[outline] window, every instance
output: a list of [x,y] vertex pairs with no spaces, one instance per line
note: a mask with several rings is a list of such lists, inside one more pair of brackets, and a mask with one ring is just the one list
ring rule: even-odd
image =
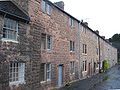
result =
[[18,22],[14,20],[7,18],[5,18],[4,21],[3,34],[3,38],[8,39],[17,40],[17,36],[18,28]]
[[70,63],[70,74],[74,74],[75,72],[75,62],[73,61],[71,62]]
[[50,35],[47,35],[47,49],[51,50],[52,40]]
[[41,8],[44,13],[46,10],[46,4],[44,0],[42,0],[41,4]]
[[51,64],[46,64],[46,79],[49,80],[51,79]]
[[41,4],[41,8],[44,13],[46,12],[47,14],[51,15],[52,9],[52,7],[47,3],[43,0],[42,0]]
[[83,44],[83,53],[86,54],[87,52],[87,45],[85,44]]
[[85,44],[83,44],[83,53],[85,53],[86,55],[87,51],[87,45]]
[[83,71],[87,71],[87,61],[83,61]]
[[85,72],[87,69],[87,61],[85,61]]
[[74,21],[70,16],[69,19],[69,26],[73,27]]
[[78,21],[78,31],[80,31],[80,23]]
[[48,4],[47,3],[47,7],[46,11],[47,9],[47,14],[51,15],[52,9],[50,5]]
[[99,51],[97,47],[96,49],[96,53],[98,56]]
[[41,37],[41,49],[46,49],[46,34],[42,34]]
[[45,49],[44,50],[46,49],[51,50],[52,48],[52,37],[50,35],[42,34],[41,37],[41,49]]
[[46,81],[51,80],[51,64],[50,63],[44,64],[46,63],[42,63],[41,66],[41,77],[42,81]]
[[75,43],[72,41],[70,41],[70,51],[75,51]]
[[24,83],[24,79],[25,69],[25,63],[21,63],[13,62],[14,63],[10,63],[9,70],[9,78],[10,84],[15,84]]

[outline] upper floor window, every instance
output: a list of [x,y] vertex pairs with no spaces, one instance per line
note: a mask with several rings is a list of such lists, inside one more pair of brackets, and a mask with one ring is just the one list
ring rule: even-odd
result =
[[83,44],[83,53],[86,54],[87,52],[87,45],[85,44]]
[[47,9],[46,7],[47,14],[51,15],[52,9],[50,5],[48,3],[47,5]]
[[47,3],[43,0],[42,0],[41,4],[41,8],[44,13],[46,12],[47,14],[51,15],[52,11],[52,7]]
[[69,26],[73,27],[74,23],[74,22],[73,18],[69,17]]
[[52,49],[52,37],[50,35],[42,34],[41,37],[41,49],[45,49],[50,50]]
[[18,22],[14,20],[7,18],[5,18],[4,21],[3,34],[3,38],[7,39],[16,40],[17,40],[18,26]]
[[44,13],[46,10],[46,4],[44,0],[42,0],[41,4],[41,8]]
[[99,51],[98,47],[97,49],[96,47],[96,53],[98,56]]
[[80,23],[78,21],[78,31],[80,31]]
[[71,41],[70,42],[70,51],[75,51],[75,42]]
[[25,63],[21,63],[13,62],[14,63],[10,63],[9,70],[9,78],[10,84],[15,84],[15,85],[20,83],[24,83],[25,67]]

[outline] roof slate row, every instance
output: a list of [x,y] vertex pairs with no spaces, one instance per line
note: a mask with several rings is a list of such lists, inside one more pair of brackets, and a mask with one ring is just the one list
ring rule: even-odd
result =
[[13,3],[10,1],[0,1],[0,11],[2,14],[6,14],[17,18],[21,20],[29,22],[30,20],[29,16],[27,15],[21,10]]

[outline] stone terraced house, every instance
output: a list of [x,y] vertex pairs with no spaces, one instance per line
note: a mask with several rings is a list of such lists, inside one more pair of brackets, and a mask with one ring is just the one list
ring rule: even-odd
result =
[[68,83],[94,75],[99,72],[100,69],[102,69],[102,61],[106,59],[109,61],[110,67],[114,66],[117,62],[117,49],[115,48],[108,42],[102,37],[100,36],[98,31],[94,31],[90,28],[89,28],[87,23],[79,20],[64,11],[64,2],[60,1],[60,2],[53,3],[47,0],[6,0],[4,1],[0,1],[0,90],[49,90],[60,87]]

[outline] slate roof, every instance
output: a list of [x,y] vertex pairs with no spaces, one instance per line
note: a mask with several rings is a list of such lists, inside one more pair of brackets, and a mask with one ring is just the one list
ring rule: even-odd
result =
[[29,22],[30,20],[29,16],[26,14],[21,10],[14,4],[10,1],[0,1],[0,12],[6,14],[10,15],[22,20],[27,21]]

